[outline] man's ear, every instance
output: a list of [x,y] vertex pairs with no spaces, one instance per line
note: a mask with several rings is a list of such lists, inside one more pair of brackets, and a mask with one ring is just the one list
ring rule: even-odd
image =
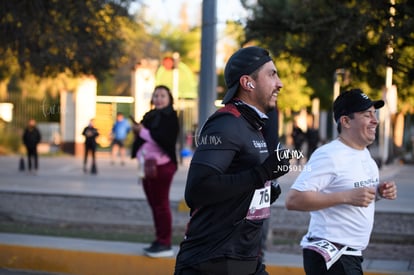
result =
[[253,82],[252,84],[253,80],[250,76],[245,75],[240,78],[240,86],[245,90],[251,91],[251,90],[255,88]]
[[350,123],[349,125],[350,120],[349,116],[344,115],[340,117],[340,122],[342,127],[344,127],[349,128]]

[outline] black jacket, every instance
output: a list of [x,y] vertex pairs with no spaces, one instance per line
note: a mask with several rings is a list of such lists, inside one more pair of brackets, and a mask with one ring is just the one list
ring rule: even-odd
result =
[[40,132],[37,127],[26,127],[23,134],[23,142],[26,147],[27,148],[34,149],[40,141],[41,140],[41,136]]
[[[143,118],[141,122],[150,132],[151,137],[153,138],[156,143],[160,146],[173,162],[177,164],[176,145],[177,140],[179,131],[179,126],[178,117],[176,112],[171,105],[167,107],[162,109],[153,109],[146,113]],[[136,134],[132,148],[131,153],[131,158],[136,157],[136,153],[145,141]]]
[[187,203],[191,210],[191,217],[187,227],[186,238],[180,245],[180,250],[176,262],[176,270],[181,269],[213,259],[226,257],[239,260],[256,260],[259,254],[262,234],[263,219],[255,220],[247,219],[250,204],[256,189],[264,184],[254,168],[265,160],[268,155],[266,143],[260,130],[262,123],[256,112],[251,109],[250,114],[242,113],[232,104],[228,104],[210,117],[203,127],[200,134],[197,138],[197,148],[191,162],[186,184],[185,197]]
[[93,148],[95,148],[97,144],[96,139],[97,136],[99,136],[99,134],[98,130],[94,127],[89,125],[90,126],[85,127],[82,133],[85,137],[85,142],[86,146]]

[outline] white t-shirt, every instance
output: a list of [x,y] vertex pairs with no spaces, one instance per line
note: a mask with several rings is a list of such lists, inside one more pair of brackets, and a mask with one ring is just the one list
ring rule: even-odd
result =
[[[293,184],[291,188],[299,191],[314,191],[326,193],[330,193],[368,186],[377,186],[379,182],[379,174],[377,165],[366,148],[363,150],[357,150],[350,147],[337,140],[335,140],[319,148],[315,151],[304,169]],[[316,211],[310,211],[311,217],[308,232],[302,239],[301,244],[304,247],[307,243],[309,238],[321,238],[359,250],[364,250],[368,244],[374,221],[375,202],[374,201],[367,207],[358,207],[347,204],[343,204]]]

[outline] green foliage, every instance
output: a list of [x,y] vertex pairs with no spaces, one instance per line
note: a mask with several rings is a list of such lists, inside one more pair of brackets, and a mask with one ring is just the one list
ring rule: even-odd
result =
[[[201,44],[201,29],[197,26],[189,26],[187,19],[186,5],[183,5],[180,14],[180,21],[178,25],[167,22],[160,18],[156,18],[157,22],[150,22],[147,28],[152,34],[153,39],[159,42],[160,53],[158,57],[161,65],[164,58],[171,57],[176,53],[178,53],[177,61],[175,65],[178,69],[179,78],[178,89],[179,98],[195,98],[197,95],[197,83],[195,75],[200,70]],[[156,84],[163,84],[168,86],[173,90],[173,70],[167,70],[162,66],[160,66],[156,73]],[[142,16],[145,17],[145,12]]]
[[179,53],[180,57],[180,61],[186,64],[193,72],[198,71],[200,67],[201,45],[201,29],[197,27],[190,28],[186,31],[184,31],[178,27],[170,24],[165,23],[160,30],[153,35],[160,40],[161,44],[162,52],[166,55],[170,55],[174,52]]
[[121,46],[121,54],[116,70],[110,70],[103,72],[98,80],[98,95],[130,95],[131,88],[130,85],[131,68],[132,68],[143,59],[159,59],[161,54],[160,51],[160,41],[149,35],[142,24],[130,20],[128,17],[118,17],[119,28],[118,33],[122,37]]
[[304,77],[304,75],[306,68],[303,64],[299,58],[285,54],[281,54],[275,61],[279,76],[282,80],[283,86],[278,96],[277,103],[279,109],[283,111],[284,110],[289,110],[297,112],[304,108],[305,108],[311,105],[310,97],[314,91],[308,86],[307,81]]
[[19,152],[22,144],[21,135],[21,133],[14,128],[4,122],[4,121],[0,120],[0,130],[2,133],[0,136],[0,155],[4,155],[6,154]]
[[221,44],[224,49],[221,49],[229,55],[233,53],[236,50],[242,45],[245,40],[245,34],[244,27],[240,22],[234,21],[226,21],[226,26],[224,31],[224,35],[225,41],[222,37],[221,40]]
[[[277,103],[279,111],[285,111],[289,113],[292,111],[297,112],[304,108],[308,107],[311,103],[310,98],[312,96],[313,92],[304,76],[307,69],[301,59],[290,54],[281,52],[276,56],[274,56],[275,64],[283,84],[283,87],[278,96]],[[225,53],[225,62],[229,57],[233,53],[243,44],[245,37],[245,32],[240,22],[230,21],[226,23],[225,35],[227,39],[223,45],[222,51]],[[225,88],[224,75],[220,73],[218,83]],[[251,41],[251,44],[262,44],[260,40],[256,41]],[[220,99],[225,95],[226,89],[220,95]]]
[[98,80],[98,90],[101,94],[122,95],[129,95],[130,87],[130,72],[132,67],[143,58],[156,58],[160,57],[159,48],[159,42],[148,34],[142,25],[134,21],[127,11],[131,0],[97,0],[75,1],[38,0],[34,1],[3,1],[0,5],[0,26],[3,38],[0,42],[0,97],[5,98],[8,92],[20,92],[25,95],[44,99],[47,93],[56,97],[63,89],[71,90],[78,75],[93,74]]
[[[197,84],[194,73],[190,70],[188,66],[182,62],[179,62],[177,70],[178,70],[178,96],[179,98],[190,99],[197,99]],[[169,87],[174,87],[174,71],[165,69],[163,66],[160,66],[156,73],[155,79],[156,85],[165,85]]]
[[22,1],[2,1],[0,9],[0,25],[3,32],[0,42],[0,60],[10,59],[6,64],[2,63],[0,79],[4,79],[8,76],[4,66],[14,62],[12,56],[16,57],[21,73],[31,72],[40,76],[53,76],[68,70],[75,75],[84,74],[92,74],[99,77],[103,71],[111,70],[119,65],[123,38],[119,31],[120,27],[119,16],[128,16],[127,7],[130,1],[92,0],[77,1],[39,0],[24,0]]
[[[305,76],[317,97],[321,98],[322,107],[329,108],[332,98],[333,74],[337,68],[344,68],[350,71],[351,77],[350,86],[359,86],[366,83],[370,93],[380,96],[380,92],[385,83],[385,66],[392,66],[395,74],[394,82],[400,90],[399,97],[401,103],[412,102],[414,95],[412,91],[414,71],[414,52],[412,47],[414,40],[412,29],[414,17],[414,2],[406,0],[396,1],[395,6],[390,6],[389,1],[339,1],[317,0],[313,1],[293,0],[261,0],[253,5],[251,1],[241,0],[242,4],[247,8],[251,15],[248,19],[246,25],[246,41],[258,41],[270,49],[277,56],[284,52],[300,57],[307,66]],[[393,53],[385,52],[390,45],[393,49]],[[390,9],[395,9],[395,15],[391,16]]]
[[[11,76],[19,71],[19,67],[18,63],[17,56],[15,56],[10,48],[6,48],[0,47],[0,82],[7,83],[9,79]],[[6,92],[5,90],[1,91],[0,92],[0,96],[4,96]]]

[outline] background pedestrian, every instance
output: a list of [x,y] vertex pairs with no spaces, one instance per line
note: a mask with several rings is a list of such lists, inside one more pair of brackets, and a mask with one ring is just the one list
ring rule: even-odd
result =
[[176,144],[179,131],[179,125],[177,113],[173,108],[173,97],[169,88],[163,85],[155,86],[151,101],[152,109],[145,114],[141,122],[134,125],[133,129],[136,135],[133,148],[137,148],[137,158],[143,168],[142,182],[144,191],[149,205],[151,209],[155,227],[155,239],[150,246],[144,249],[144,254],[151,257],[166,257],[173,256],[173,251],[171,247],[172,237],[172,217],[170,205],[169,194],[172,181],[177,168]]
[[90,152],[92,161],[91,166],[90,172],[93,174],[97,174],[96,159],[96,152],[97,144],[96,139],[99,135],[99,134],[98,130],[94,127],[94,119],[91,119],[88,125],[84,129],[82,133],[82,134],[85,138],[85,146],[84,151],[85,149],[84,156],[83,170],[86,174],[87,170],[87,161],[88,155]]
[[38,152],[37,147],[41,140],[41,135],[39,129],[37,128],[35,119],[30,119],[27,126],[24,131],[23,136],[23,142],[26,148],[27,153],[28,167],[28,172],[32,174],[37,174],[38,168]]
[[116,121],[112,128],[111,136],[112,140],[111,145],[111,163],[114,164],[117,156],[119,156],[121,165],[125,164],[126,151],[125,144],[129,131],[130,132],[131,128],[130,124],[121,112],[117,112]]

